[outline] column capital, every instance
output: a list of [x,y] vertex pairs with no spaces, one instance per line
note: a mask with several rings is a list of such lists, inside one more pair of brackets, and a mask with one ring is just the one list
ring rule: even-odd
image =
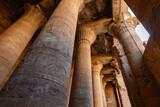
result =
[[[38,4],[34,5],[29,5],[31,4],[27,3],[24,5],[25,12],[23,16],[22,17],[23,19],[28,21],[32,23],[36,22],[35,21],[35,19],[37,19],[41,21],[40,25],[38,26],[40,26],[44,25],[47,20],[46,16],[45,18],[44,12],[43,12]],[[30,16],[32,16],[36,17],[34,18]]]
[[94,44],[94,42],[96,39],[96,35],[94,31],[91,27],[87,26],[83,26],[85,25],[81,26],[78,28],[78,44],[85,43],[87,43],[91,45],[93,42]]
[[132,17],[125,19],[124,17],[120,17],[117,21],[113,22],[109,25],[107,29],[108,29],[108,32],[112,35],[117,35],[117,33],[118,33],[123,30],[125,29],[123,28],[132,27],[134,30],[135,28],[139,23],[138,19],[136,17]]
[[37,14],[38,15],[42,17],[44,17],[44,15],[39,5],[38,4],[34,5],[30,5],[29,3],[25,3],[24,7],[25,13],[24,14],[30,13],[31,15],[32,12]]
[[98,72],[100,74],[102,67],[103,69],[103,64],[101,62],[97,61],[93,62],[92,63],[92,71],[94,72]]

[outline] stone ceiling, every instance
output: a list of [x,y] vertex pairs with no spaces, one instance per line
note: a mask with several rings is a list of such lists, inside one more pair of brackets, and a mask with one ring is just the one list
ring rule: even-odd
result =
[[79,17],[78,24],[86,23],[87,22],[97,20],[105,17],[106,19],[106,17],[110,18],[112,17],[112,13],[111,0],[94,0],[90,2],[85,4],[85,5],[82,10],[79,14]]
[[[85,5],[81,12],[79,14],[79,18],[78,22],[79,24],[84,23],[90,21],[97,20],[103,17],[112,17],[112,8],[111,1],[113,0],[85,0]],[[13,17],[18,18],[20,18],[17,16],[19,16],[23,13],[19,11],[23,11],[23,7],[25,3],[35,4],[43,0],[13,0],[15,1],[11,0],[1,0],[0,3],[4,5],[4,9],[6,6],[11,12],[10,17],[12,21],[13,19]],[[52,0],[57,7],[56,3],[57,4],[58,4],[60,0]],[[3,8],[1,8],[1,11],[3,11]],[[51,10],[47,11],[46,9],[46,12],[49,12]],[[52,7],[53,9],[56,7]],[[12,15],[12,19],[11,17]]]
[[[112,10],[112,0],[85,0],[85,4],[83,7],[82,11],[80,11],[78,19],[78,24],[83,24],[87,22],[98,21],[96,20],[111,18],[113,17]],[[25,3],[35,4],[41,1],[41,0],[5,0],[1,0],[0,5],[1,7],[0,12],[2,12],[1,14],[7,15],[5,17],[9,18],[12,22],[16,21],[23,13],[24,12],[24,8],[23,7]],[[104,34],[104,31],[103,33],[97,36],[97,40],[96,41],[93,45],[91,49],[92,51],[92,55],[96,55],[101,54],[107,53],[105,52],[111,53],[112,40],[111,42],[112,37],[108,34]],[[47,17],[49,18],[49,17],[58,4],[60,0],[53,0],[53,4],[55,4],[54,8],[53,6],[52,8],[52,4],[49,9],[47,9],[43,8]],[[7,10],[6,8],[7,6]],[[107,37],[107,41],[106,39]],[[8,13],[10,14],[7,14]]]
[[[97,21],[98,20],[103,19],[112,18],[112,0],[94,0],[90,1],[91,2],[85,4],[84,8],[82,10],[79,14],[78,24],[83,24],[87,22]],[[91,53],[92,51],[91,55],[94,56],[101,54],[105,54],[107,51],[107,53],[111,53],[111,49],[113,41],[111,40],[112,36],[111,37],[108,33],[104,33],[104,32],[98,35],[96,40],[92,46],[91,47]],[[108,37],[108,40],[106,40],[106,37]]]

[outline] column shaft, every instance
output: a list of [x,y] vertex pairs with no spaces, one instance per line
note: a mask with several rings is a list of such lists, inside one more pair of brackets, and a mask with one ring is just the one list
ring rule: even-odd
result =
[[52,107],[50,106],[59,107],[66,107],[67,101],[69,83],[71,67],[74,42],[76,27],[79,7],[83,0],[62,0],[58,6],[43,29],[40,34],[34,42],[32,46],[29,51],[15,71],[0,93],[0,106],[9,106],[13,105],[19,107],[25,106],[26,107],[30,106],[31,107]]
[[[130,64],[133,74],[134,77],[136,81],[140,91],[138,94],[138,95],[142,96],[143,101],[141,103],[135,104],[137,105],[141,104],[141,106],[144,106],[143,103],[144,102],[144,103],[146,107],[150,107],[152,105],[159,105],[160,97],[160,88],[153,75],[146,64],[144,58],[143,60],[143,55],[144,47],[142,42],[136,33],[134,29],[135,25],[136,27],[136,22],[135,18],[128,18],[127,20],[123,20],[116,24],[118,25],[116,27],[117,37],[122,44],[124,48],[124,50],[127,56],[129,64]],[[154,103],[153,101],[154,99]]]
[[139,94],[139,89],[136,82],[129,64],[128,61],[127,57],[121,44],[118,44],[114,45],[113,49],[113,53],[116,55],[114,55],[116,59],[117,59],[122,72],[121,72],[123,76],[123,78],[125,82],[126,88],[127,86],[128,93],[131,103],[132,106],[135,107],[137,106],[135,105],[142,105],[143,107],[143,103],[142,96],[137,94],[138,92]]
[[7,76],[13,65],[14,65],[18,58],[21,54],[24,49],[27,45],[33,35],[38,28],[42,23],[42,22],[44,19],[44,17],[38,5],[34,6],[27,5],[26,7],[27,10],[23,16],[13,24],[6,30],[0,35],[0,86],[4,80]]
[[[135,31],[132,27],[128,27],[119,32],[119,39],[122,44],[124,48],[124,50],[127,55],[128,60],[131,67],[132,71],[137,83],[140,90],[140,92],[139,94],[141,95],[144,102],[147,107],[148,107],[154,104],[157,105],[159,104],[160,98],[160,88],[153,75],[150,71],[148,67],[144,61],[143,56],[143,54],[141,50],[138,46],[133,38],[134,37],[138,36]],[[153,101],[154,98],[154,103]]]
[[[102,90],[102,100],[103,100],[103,107],[107,107],[107,104],[106,104],[106,96],[105,96],[105,85],[107,85],[105,84],[106,82],[104,83],[103,78],[104,76],[102,76],[103,74],[101,74],[101,90]],[[105,84],[105,85],[104,85]]]
[[106,96],[107,102],[107,107],[118,107],[118,101],[117,101],[115,87],[114,88],[113,84],[107,84],[106,88],[105,89]]
[[103,107],[103,104],[102,93],[100,81],[100,77],[98,76],[100,76],[97,72],[93,72],[93,86],[94,92],[93,90],[94,96],[94,106],[97,107]]
[[91,63],[91,45],[95,39],[95,35],[93,31],[89,28],[85,27],[83,27],[79,29],[79,37],[77,53],[75,69],[73,80],[72,88],[71,93],[70,107],[93,107],[93,98],[92,81]]
[[122,107],[131,107],[131,105],[128,94],[124,81],[122,76],[121,73],[119,74],[117,74],[115,78],[116,78],[116,82],[115,85],[118,92],[116,93],[119,95],[120,101],[122,105]]
[[103,66],[101,62],[95,61],[97,62],[92,62],[92,70],[93,74],[92,72],[93,78],[92,76],[93,80],[93,95],[94,97],[93,96],[94,102],[94,107],[103,107],[102,91],[101,86],[102,85],[101,82],[100,73]]

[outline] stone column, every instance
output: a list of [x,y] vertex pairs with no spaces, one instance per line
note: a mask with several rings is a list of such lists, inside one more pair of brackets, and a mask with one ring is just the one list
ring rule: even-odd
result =
[[115,83],[115,87],[117,91],[117,93],[119,97],[120,101],[119,99],[120,102],[118,103],[122,105],[122,107],[132,107],[130,102],[127,90],[122,76],[121,73],[116,75],[115,76],[116,80]]
[[103,81],[103,78],[104,76],[102,73],[100,75],[101,81],[100,80],[101,84],[102,98],[103,102],[103,107],[107,107],[106,100],[105,91],[104,93],[105,89],[106,83],[107,82]]
[[[159,105],[160,97],[160,88],[157,83],[151,72],[146,64],[144,59],[143,58],[143,54],[144,48],[143,43],[138,36],[134,30],[137,24],[137,19],[135,18],[130,18],[132,17],[128,14],[130,13],[123,13],[118,21],[112,24],[111,24],[108,30],[112,29],[113,32],[111,33],[113,34],[117,37],[122,44],[124,48],[124,50],[126,54],[133,73],[133,75],[135,79],[140,91],[137,95],[142,96],[143,102],[137,102],[136,106],[144,106],[145,105],[147,107],[153,105]],[[154,99],[154,103],[153,101]],[[144,101],[144,105],[143,104]]]
[[2,85],[2,83],[7,76],[13,65],[14,65],[18,58],[21,54],[24,49],[27,45],[30,40],[34,34],[35,32],[39,27],[42,23],[45,17],[44,16],[39,6],[38,5],[34,5],[32,6],[26,3],[25,8],[26,11],[23,16],[13,24],[6,30],[0,35],[0,85]]
[[72,88],[71,93],[70,107],[93,107],[93,98],[92,81],[91,63],[91,44],[95,41],[96,37],[95,33],[94,32],[91,28],[84,26],[83,26],[79,28],[78,37],[78,42],[77,53],[75,69],[73,80]]
[[107,84],[105,90],[107,102],[107,107],[119,107],[116,94],[115,88],[113,84],[112,83],[108,83],[110,84]]
[[19,65],[9,80],[3,88],[0,94],[0,107],[6,106],[10,107],[12,105],[19,107],[26,106],[35,107],[48,107],[52,106],[57,107],[66,107],[67,101],[68,92],[70,75],[73,51],[75,35],[79,8],[83,1],[84,0],[61,0],[61,2],[53,13],[41,32],[26,55],[23,60]]
[[[149,39],[144,53],[144,57],[146,62],[149,66],[151,69],[151,71],[154,75],[160,87],[160,84],[160,51],[160,1],[158,0],[151,1],[153,0],[151,0],[138,2],[141,0],[124,0],[131,9],[135,14],[137,17],[141,22],[149,33],[150,34],[150,38]],[[159,104],[158,106],[160,106]]]
[[103,64],[101,62],[97,61],[96,62],[92,62],[92,74],[93,78],[92,76],[93,82],[93,95],[94,103],[94,107],[103,107],[102,91],[101,87],[102,83],[101,85],[100,73],[102,68],[103,68]]
[[117,93],[117,95],[119,99],[119,105],[120,103],[122,107],[131,107],[131,105],[128,94],[125,83],[124,82],[124,77],[123,79],[122,74],[120,68],[116,59],[115,59],[111,62],[111,66],[114,67],[116,72],[113,74],[116,80],[114,81],[115,85],[114,83]]
[[113,46],[113,51],[114,55],[118,62],[119,66],[121,70],[121,72],[123,76],[124,81],[128,91],[129,98],[132,106],[135,107],[139,105],[144,104],[142,103],[143,101],[141,95],[137,94],[138,92],[139,94],[139,89],[136,82],[131,69],[129,64],[128,61],[127,57],[121,44],[117,44]]

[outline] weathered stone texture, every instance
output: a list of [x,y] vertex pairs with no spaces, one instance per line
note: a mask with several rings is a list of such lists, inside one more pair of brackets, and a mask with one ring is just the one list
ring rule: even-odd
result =
[[[75,58],[73,58],[72,63],[71,71],[70,76],[69,87],[68,92],[67,103],[66,107],[69,107],[69,104],[71,95],[71,91],[72,85],[73,77],[75,66]],[[74,53],[75,55],[75,52]],[[74,56],[73,55],[73,57],[74,57]]]
[[114,18],[118,18],[121,10],[120,9],[121,5],[119,4],[121,4],[121,0],[112,0],[112,17]]
[[160,55],[159,57],[160,51],[160,28],[160,1],[158,0],[125,0],[126,2],[132,10],[136,15],[136,16],[141,22],[150,34],[150,38],[145,50],[144,55],[146,61],[150,68],[150,69],[154,75],[160,86],[160,77],[159,79],[160,71]]
[[131,69],[129,64],[128,61],[127,57],[125,53],[122,45],[120,44],[118,44],[113,47],[114,58],[115,56],[117,60],[118,60],[120,68],[121,68],[122,74],[125,81],[125,83],[127,87],[129,94],[128,92],[130,99],[131,103],[133,107],[139,106],[141,107],[141,106],[143,107],[144,106],[143,101],[140,94],[139,89],[136,82]]
[[128,92],[126,88],[126,86],[124,82],[124,80],[122,76],[121,71],[119,75],[118,73],[115,78],[116,78],[117,82],[116,87],[119,94],[119,98],[120,96],[119,101],[120,101],[122,106],[125,107],[132,107],[129,99]]
[[79,12],[79,17],[78,24],[85,24],[87,22],[96,21],[94,20],[99,20],[101,18],[106,17],[106,16],[111,18],[112,16],[112,8],[111,1],[109,0],[83,0],[86,2],[84,7],[80,13]]
[[119,106],[116,93],[115,87],[112,83],[108,83],[105,88],[106,98],[107,103],[107,107],[119,107]]
[[95,41],[96,37],[96,36],[93,30],[90,28],[86,26],[83,26],[79,28],[78,37],[78,41],[76,63],[74,75],[73,80],[72,88],[71,92],[70,107],[93,107],[93,97],[92,80],[91,62],[91,44]]
[[[127,27],[125,28],[119,32],[119,36],[118,37],[124,48],[124,50],[128,59],[128,61],[130,65],[135,79],[139,88],[141,96],[142,96],[145,106],[147,106],[149,107],[154,104],[158,106],[159,105],[160,95],[160,88],[157,83],[154,77],[150,71],[143,58],[143,56],[142,49],[139,47],[134,39],[137,35],[132,27]],[[144,44],[142,43],[140,44],[142,44],[141,46]]]
[[94,56],[102,54],[105,54],[106,53],[105,46],[105,35],[104,34],[102,35],[97,35],[96,41],[95,41],[91,47],[91,55]]
[[37,107],[48,107],[52,106],[59,107],[65,107],[67,103],[67,99],[69,84],[70,74],[72,59],[73,48],[75,35],[77,20],[79,7],[83,0],[70,0],[68,3],[68,0],[62,0],[52,15],[42,31],[38,37],[33,44],[33,45],[21,63],[15,71],[7,83],[2,90],[0,94],[0,103],[1,107],[10,107],[13,105],[20,107],[24,106]]
[[103,96],[101,87],[102,85],[100,75],[102,67],[103,69],[103,64],[101,62],[97,61],[96,62],[92,62],[92,73],[93,87],[93,93],[94,107],[104,107],[103,103],[102,94]]
[[145,60],[149,66],[149,67],[153,74],[160,86],[160,77],[159,79],[160,73],[160,65],[159,67],[160,63],[160,46],[156,41],[158,40],[156,39],[151,35],[151,36],[147,44],[146,49],[144,53],[144,56]]
[[105,90],[106,81],[103,80],[104,75],[101,73],[100,76],[101,87],[102,97],[103,103],[103,107],[107,107],[106,99]]
[[45,18],[42,13],[41,10],[38,5],[34,5],[34,6],[27,5],[26,8],[27,9],[24,15],[18,20],[13,24],[5,31],[0,35],[0,74],[1,72],[0,79],[0,84],[2,83],[7,76],[9,72],[17,60],[19,56],[20,56],[24,49],[25,48],[32,37],[37,29],[41,26],[44,19]]

